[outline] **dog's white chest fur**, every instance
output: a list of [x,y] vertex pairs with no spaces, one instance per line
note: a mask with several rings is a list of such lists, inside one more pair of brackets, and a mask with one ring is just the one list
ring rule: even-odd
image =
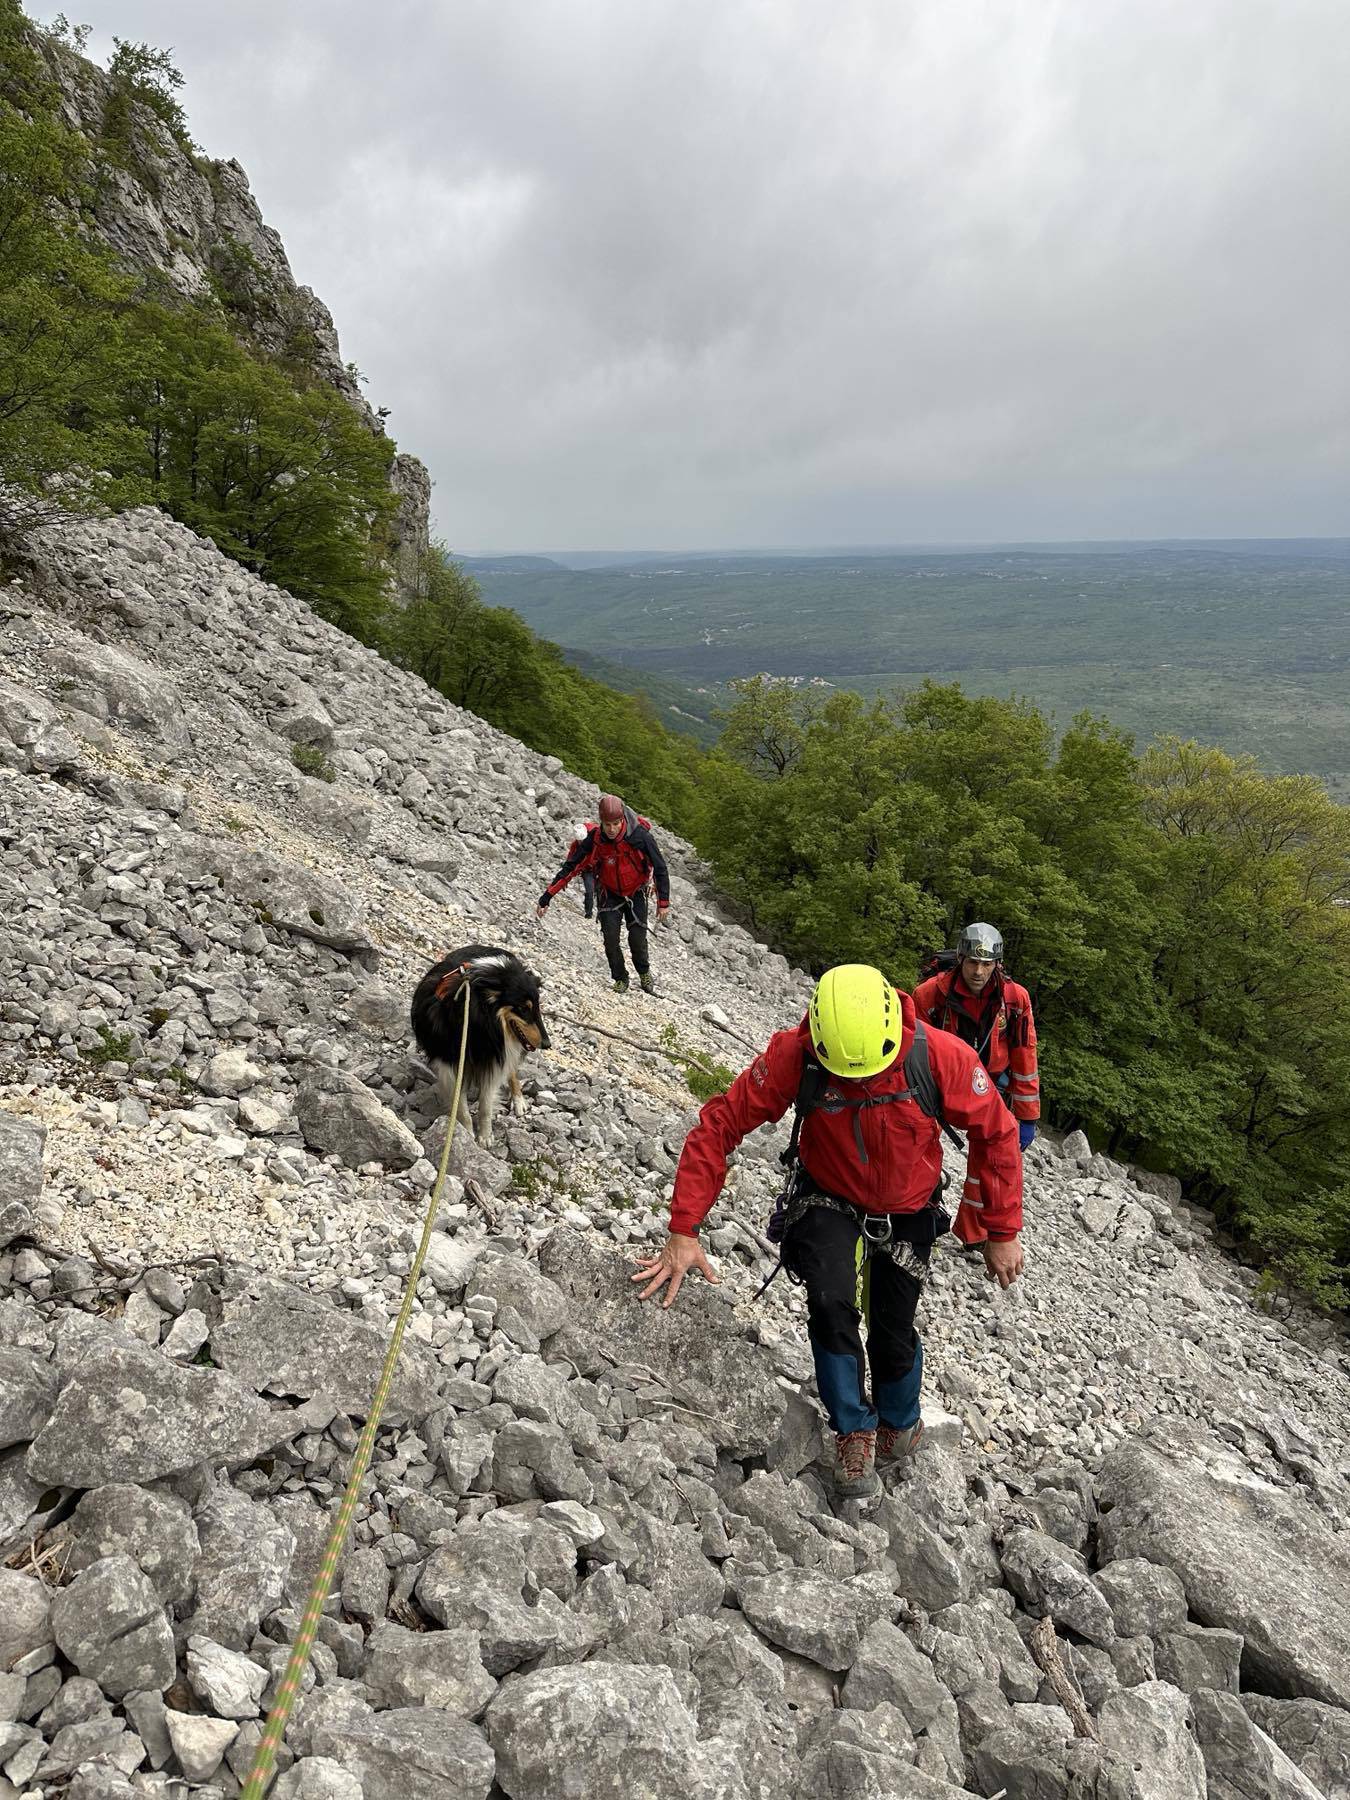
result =
[[[459,1111],[460,1124],[467,1129],[473,1129],[467,1103],[471,1088],[477,1101],[478,1119],[476,1134],[478,1141],[486,1147],[492,1144],[495,1113],[503,1090],[509,1083],[512,1090],[512,1112],[518,1116],[523,1112],[523,1099],[518,1080],[518,1072],[526,1050],[508,1029],[504,1034],[504,1052],[500,1059],[480,1068],[466,1067],[461,1091]],[[453,1101],[455,1076],[455,1067],[442,1061],[432,1061],[439,1092],[448,1111]]]

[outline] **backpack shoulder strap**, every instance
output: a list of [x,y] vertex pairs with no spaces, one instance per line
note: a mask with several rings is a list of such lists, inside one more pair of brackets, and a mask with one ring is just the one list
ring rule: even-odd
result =
[[797,1159],[801,1127],[805,1115],[819,1105],[828,1082],[827,1071],[809,1054],[804,1060],[796,1098],[793,1123],[789,1143],[780,1156],[782,1167],[789,1168]]
[[964,1149],[964,1145],[943,1116],[940,1090],[932,1071],[926,1030],[922,1020],[916,1018],[913,1040],[904,1060],[904,1073],[909,1090],[925,1115],[935,1120],[941,1129],[958,1148]]

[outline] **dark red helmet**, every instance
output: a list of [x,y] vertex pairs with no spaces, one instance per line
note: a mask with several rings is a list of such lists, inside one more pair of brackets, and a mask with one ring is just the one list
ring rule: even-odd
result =
[[599,818],[602,824],[620,822],[624,819],[625,809],[623,800],[614,794],[606,794],[601,797],[599,804]]

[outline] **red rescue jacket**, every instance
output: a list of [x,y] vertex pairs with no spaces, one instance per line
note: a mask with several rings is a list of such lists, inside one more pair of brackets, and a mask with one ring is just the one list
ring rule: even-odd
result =
[[[874,1107],[827,1109],[830,1091],[877,1096],[906,1090],[903,1059],[913,1040],[915,1013],[910,997],[901,994],[903,1029],[899,1056],[888,1069],[861,1082],[832,1077],[823,1105],[806,1113],[798,1147],[803,1166],[822,1190],[877,1214],[917,1212],[927,1205],[942,1176],[941,1129],[912,1098]],[[968,1178],[955,1229],[966,1242],[1014,1237],[1022,1225],[1022,1165],[1015,1122],[971,1049],[949,1033],[934,1032],[928,1036],[929,1060],[947,1122],[968,1132]],[[775,1034],[757,1060],[738,1077],[726,1093],[709,1099],[684,1144],[675,1179],[670,1221],[671,1232],[693,1235],[721,1192],[731,1151],[757,1126],[781,1119],[794,1105],[811,1042],[806,1018],[797,1028]],[[861,1131],[865,1158],[860,1157],[856,1133]]]
[[1030,997],[1027,990],[998,971],[981,996],[973,995],[962,980],[958,969],[932,976],[915,990],[914,1002],[920,1017],[940,1029],[954,1033],[975,1049],[988,1072],[997,1078],[1007,1072],[1007,1100],[1018,1121],[1039,1120],[1040,1104],[1036,1032]]
[[627,900],[653,881],[659,906],[669,905],[669,878],[666,863],[647,820],[625,805],[624,829],[616,839],[609,839],[598,824],[590,826],[585,837],[574,841],[565,861],[539,900],[545,906],[578,874],[588,869],[594,872],[599,889]]

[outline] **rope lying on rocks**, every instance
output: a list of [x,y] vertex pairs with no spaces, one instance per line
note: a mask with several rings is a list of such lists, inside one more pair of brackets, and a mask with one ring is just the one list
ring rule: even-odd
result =
[[349,1479],[306,1603],[300,1625],[242,1793],[242,1800],[262,1800],[273,1777],[276,1754],[286,1730],[314,1644],[318,1623],[341,1561],[388,1398],[417,1286],[429,1247],[458,1118],[466,1051],[471,979],[466,977],[459,988],[464,1002],[458,1065],[445,1139],[434,1184],[430,1192],[420,1241],[408,1274],[405,1291],[366,1422],[357,1444]]

